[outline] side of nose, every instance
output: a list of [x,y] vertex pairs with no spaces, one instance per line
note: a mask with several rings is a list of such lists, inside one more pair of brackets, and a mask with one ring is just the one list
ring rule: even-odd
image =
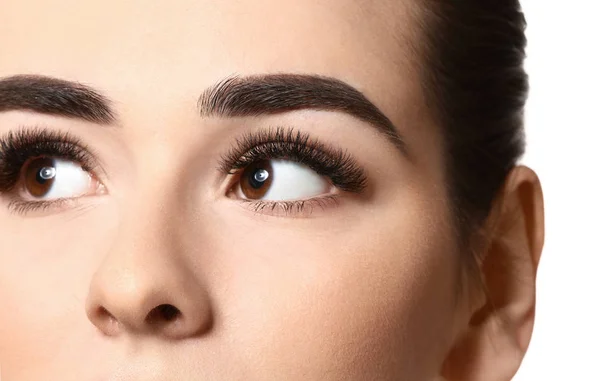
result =
[[155,335],[170,339],[181,339],[204,334],[210,330],[213,317],[209,293],[201,278],[191,270],[191,266],[186,261],[185,253],[172,229],[166,229],[170,222],[168,216],[158,214],[150,215],[146,212],[141,218],[127,218],[120,222],[116,238],[93,277],[86,302],[86,313],[90,321],[106,336],[115,336],[126,334]]

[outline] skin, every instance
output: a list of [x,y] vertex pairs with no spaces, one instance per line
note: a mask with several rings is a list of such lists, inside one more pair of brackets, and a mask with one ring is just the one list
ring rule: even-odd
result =
[[[458,248],[443,180],[442,140],[425,105],[417,73],[417,9],[411,1],[382,1],[374,5],[358,1],[139,1],[17,1],[0,3],[0,77],[31,72],[86,83],[112,99],[119,116],[119,127],[100,127],[95,123],[21,110],[0,112],[0,136],[26,125],[44,125],[48,130],[68,132],[93,148],[103,168],[97,175],[105,191],[80,198],[75,206],[18,216],[7,209],[7,199],[0,200],[0,362],[3,380],[391,380],[508,380],[516,373],[531,337],[535,307],[535,277],[543,242],[543,212],[541,187],[535,173],[524,166],[513,169],[485,228],[488,238],[479,267],[489,293],[463,271],[465,253]],[[310,215],[257,214],[227,192],[228,180],[217,171],[218,160],[243,132],[286,124],[348,152],[368,174],[368,193],[342,196],[338,205],[314,209]],[[405,155],[366,122],[340,112],[304,110],[259,117],[202,117],[196,111],[196,99],[204,89],[232,74],[247,75],[279,72],[317,74],[338,78],[357,88],[391,120],[405,140],[411,156]],[[182,313],[175,321],[147,318],[160,304],[172,304]]]

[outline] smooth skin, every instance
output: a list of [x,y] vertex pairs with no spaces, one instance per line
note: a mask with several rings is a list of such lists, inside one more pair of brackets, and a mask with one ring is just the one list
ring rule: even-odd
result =
[[[40,74],[88,84],[112,100],[119,117],[118,125],[108,127],[85,121],[20,110],[0,112],[0,136],[28,124],[73,134],[95,150],[103,170],[98,176],[105,190],[79,199],[77,207],[21,215],[10,212],[5,199],[0,201],[0,352],[2,381],[231,380],[400,380],[507,381],[517,372],[532,334],[535,306],[535,279],[543,243],[543,208],[540,184],[534,172],[523,165],[512,170],[485,228],[488,241],[480,254],[484,286],[465,273],[465,251],[458,248],[444,177],[441,135],[426,107],[418,73],[419,5],[413,0],[372,2],[335,0],[185,1],[9,1],[0,2],[0,78],[20,74]],[[342,196],[338,205],[314,209],[310,216],[282,216],[255,212],[227,193],[227,180],[216,170],[219,159],[243,132],[281,125],[291,126],[350,153],[368,174],[369,193]],[[340,112],[305,110],[266,116],[226,118],[201,117],[195,103],[201,91],[228,76],[276,73],[316,74],[338,78],[358,89],[394,123],[411,154],[405,155],[366,122]],[[182,314],[173,321],[147,318],[158,305],[173,304]]]

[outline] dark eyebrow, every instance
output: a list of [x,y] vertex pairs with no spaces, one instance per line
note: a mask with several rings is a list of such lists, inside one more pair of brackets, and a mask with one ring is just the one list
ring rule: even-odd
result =
[[[201,116],[239,117],[281,113],[304,109],[331,111],[341,111],[369,123],[382,133],[405,154],[407,153],[404,140],[392,123],[382,112],[357,89],[338,79],[319,75],[291,74],[282,73],[248,76],[244,77],[234,76],[225,79],[205,90],[198,99],[198,110]],[[82,83],[42,75],[23,74],[0,78],[0,112],[15,110],[28,110],[40,113],[82,119],[96,124],[107,125],[116,124],[117,118],[110,100],[95,89]]]
[[382,112],[358,90],[346,83],[338,79],[319,75],[291,74],[284,73],[247,76],[245,77],[233,76],[225,79],[204,91],[198,100],[198,108],[201,116],[233,117],[254,116],[282,113],[296,110],[307,109],[330,111],[341,111],[369,123],[391,140],[402,152],[406,154],[405,142],[388,117]]
[[15,110],[27,110],[45,114],[76,118],[99,124],[107,125],[115,123],[116,118],[109,99],[90,87],[80,83],[47,76],[28,74],[22,74],[0,79],[0,112]]

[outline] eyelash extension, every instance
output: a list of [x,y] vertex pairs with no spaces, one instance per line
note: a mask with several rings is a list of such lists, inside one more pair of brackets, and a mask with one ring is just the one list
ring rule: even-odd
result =
[[[27,128],[22,126],[17,132],[10,131],[0,138],[0,194],[8,194],[14,191],[20,178],[23,167],[29,159],[39,157],[50,157],[68,160],[78,163],[85,171],[92,172],[97,165],[93,155],[87,146],[77,138],[66,132],[51,131],[40,127]],[[36,207],[48,207],[50,203],[62,200],[24,202],[14,200],[22,208],[27,204],[36,205]]]
[[[247,133],[237,140],[234,146],[226,155],[222,156],[219,165],[219,170],[226,174],[234,174],[259,161],[277,159],[294,161],[310,168],[318,174],[329,178],[334,186],[349,193],[360,193],[367,187],[367,178],[365,172],[347,152],[341,149],[331,147],[314,139],[307,133],[281,127]],[[271,207],[272,202],[261,201],[262,209]],[[286,210],[292,210],[300,204],[294,201],[294,207],[290,207],[290,202],[284,202],[287,206]]]

